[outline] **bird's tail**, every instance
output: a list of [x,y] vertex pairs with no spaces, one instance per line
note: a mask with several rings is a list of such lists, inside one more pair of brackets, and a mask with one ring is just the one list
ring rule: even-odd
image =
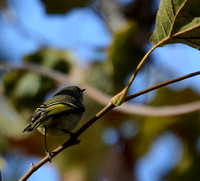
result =
[[37,128],[41,123],[37,121],[33,121],[35,122],[31,122],[23,131],[23,133],[27,131],[28,132],[30,132]]
[[42,122],[42,121],[45,117],[45,113],[40,110],[42,109],[38,108],[34,114],[33,116],[32,114],[31,120],[32,118],[32,122],[22,131],[25,132],[30,132],[37,128]]

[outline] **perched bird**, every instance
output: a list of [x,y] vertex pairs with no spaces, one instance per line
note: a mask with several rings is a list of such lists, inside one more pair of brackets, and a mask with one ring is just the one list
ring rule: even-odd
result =
[[73,136],[72,130],[76,127],[82,117],[83,114],[85,110],[85,108],[83,104],[83,93],[85,89],[80,89],[79,87],[75,86],[68,86],[70,87],[65,87],[60,90],[56,94],[41,105],[39,106],[31,117],[32,122],[22,131],[25,132],[30,132],[36,129],[40,132],[45,135],[45,148],[47,153],[49,154],[49,152],[47,146],[46,137],[47,135],[56,136],[63,136],[67,134],[70,134],[70,136]]

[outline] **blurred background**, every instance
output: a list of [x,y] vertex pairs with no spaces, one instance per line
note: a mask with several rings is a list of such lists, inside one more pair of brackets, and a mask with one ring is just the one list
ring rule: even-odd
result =
[[[16,181],[25,174],[33,163],[37,163],[44,155],[44,137],[36,131],[32,133],[22,133],[22,131],[29,122],[31,115],[38,106],[58,89],[66,85],[78,85],[85,89],[84,102],[86,109],[83,119],[76,130],[99,111],[109,101],[109,97],[123,89],[140,60],[152,46],[149,39],[154,29],[156,13],[159,6],[160,0],[75,0],[61,1],[53,0],[49,1],[45,0],[0,0],[0,7],[0,133],[0,170],[4,181]],[[200,113],[196,112],[174,116],[170,115],[156,116],[160,108],[178,105],[199,101],[200,91],[199,76],[160,89],[136,98],[129,102],[133,111],[113,110],[98,121],[80,136],[81,143],[66,150],[55,157],[52,162],[45,165],[33,174],[29,180],[68,181],[119,181],[123,180],[130,181],[152,181],[167,180],[178,181],[199,180],[200,158]],[[161,82],[199,70],[199,65],[200,54],[198,50],[182,44],[172,44],[155,50],[139,73],[130,90],[129,95]],[[51,151],[63,143],[68,137],[60,138],[48,137],[48,146]],[[154,108],[150,115],[140,112],[146,107]],[[138,112],[134,110],[134,106],[138,108]]]

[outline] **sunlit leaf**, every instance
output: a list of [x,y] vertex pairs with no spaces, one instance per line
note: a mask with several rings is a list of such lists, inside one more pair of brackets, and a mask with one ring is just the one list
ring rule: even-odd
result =
[[157,14],[155,31],[151,37],[151,41],[154,45],[166,38],[167,38],[164,44],[175,43],[183,43],[195,48],[200,49],[200,1],[198,0],[162,0]]
[[26,74],[21,78],[16,86],[15,90],[13,90],[16,97],[21,97],[25,96],[26,97],[27,95],[34,96],[38,93],[36,92],[39,91],[40,85],[40,76],[36,74],[32,73],[28,73]]
[[18,110],[27,109],[31,108],[32,109],[34,108],[43,101],[45,96],[47,92],[48,91],[54,87],[54,82],[45,77],[29,72],[29,73],[19,70],[8,73],[4,77],[4,86],[6,95],[9,97],[9,102],[13,104],[16,108]]

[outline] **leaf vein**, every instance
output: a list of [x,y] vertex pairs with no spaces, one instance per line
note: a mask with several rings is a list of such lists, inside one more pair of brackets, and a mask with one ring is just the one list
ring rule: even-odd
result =
[[200,27],[200,24],[197,24],[197,25],[182,31],[177,33],[172,36],[173,38],[180,35],[188,32],[192,30],[196,29]]
[[167,30],[166,32],[163,22],[161,20],[161,26],[164,32],[165,36],[169,36],[167,34]]
[[192,44],[197,46],[197,50],[198,49],[200,49],[198,47],[200,47],[198,43],[191,41],[189,37],[189,39],[185,38],[174,38],[177,40],[182,40],[182,39],[191,43]]
[[185,0],[182,4],[179,9],[175,14],[173,23],[172,24],[170,31],[169,36],[172,36],[172,32],[174,27],[175,22],[177,18],[177,17],[184,6],[186,4],[187,0]]
[[171,0],[171,6],[173,14],[174,18],[175,16],[175,8],[173,2],[173,0]]
[[[164,7],[167,15],[170,22],[170,24],[172,24],[172,20],[167,9],[166,10],[165,0],[164,2]],[[170,2],[170,4],[171,4],[171,3]],[[172,8],[173,10],[173,7]]]

